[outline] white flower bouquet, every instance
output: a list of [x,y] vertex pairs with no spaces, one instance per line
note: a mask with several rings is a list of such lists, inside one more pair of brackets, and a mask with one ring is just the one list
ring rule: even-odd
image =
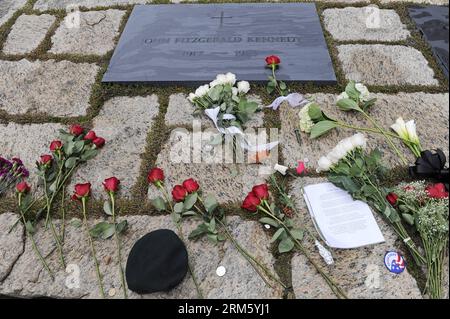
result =
[[235,74],[231,73],[217,75],[216,79],[210,83],[198,87],[195,92],[189,94],[189,101],[193,103],[197,108],[196,112],[219,107],[220,109],[218,116],[218,125],[225,128],[232,126],[240,128],[252,117],[254,113],[258,111],[258,103],[250,101],[246,98],[246,94],[250,91],[250,84],[246,81],[237,82]]

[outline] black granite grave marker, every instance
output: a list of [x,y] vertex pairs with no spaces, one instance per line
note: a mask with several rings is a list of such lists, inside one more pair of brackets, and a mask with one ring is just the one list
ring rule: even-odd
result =
[[417,26],[433,50],[435,56],[448,79],[449,73],[449,8],[441,6],[428,6],[426,7],[412,7],[408,9],[411,17],[415,22]]
[[315,4],[261,4],[226,4],[144,5],[135,6],[115,51],[107,71],[103,78],[103,82],[148,82],[162,84],[196,85],[210,82],[218,73],[233,72],[239,79],[259,82],[266,81],[270,70],[265,69],[265,56],[274,54],[280,56],[282,62],[278,74],[280,79],[289,81],[312,82],[318,84],[336,84],[336,79],[316,9]]

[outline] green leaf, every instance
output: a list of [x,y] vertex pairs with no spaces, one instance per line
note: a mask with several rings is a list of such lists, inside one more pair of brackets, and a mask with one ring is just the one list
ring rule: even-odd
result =
[[65,162],[65,167],[69,169],[73,168],[77,163],[79,159],[78,157],[72,157],[68,158]]
[[328,121],[322,121],[317,123],[312,127],[310,136],[312,139],[317,138],[321,136],[326,133],[332,129],[336,128],[339,125],[335,122],[326,120]]
[[208,231],[212,233],[216,233],[216,223],[214,218],[212,218],[208,225]]
[[64,144],[62,149],[65,155],[67,156],[71,156],[73,153],[73,151],[75,143],[72,141],[68,141]]
[[115,229],[115,225],[112,224],[107,222],[101,222],[97,224],[90,230],[90,235],[94,238],[103,239],[107,239],[113,236],[114,234]]
[[30,221],[27,221],[25,225],[26,230],[28,233],[33,234],[35,233],[35,229],[33,225]]
[[77,218],[73,218],[70,222],[70,225],[75,228],[79,228],[82,227],[82,222],[81,220]]
[[189,210],[194,206],[198,199],[198,194],[196,193],[192,193],[187,196],[184,202],[183,208],[185,212],[186,211]]
[[278,222],[275,220],[271,218],[267,217],[262,217],[264,218],[259,219],[259,222],[263,224],[268,224],[274,227],[278,227],[277,228],[280,226]]
[[81,160],[83,161],[87,161],[93,158],[98,154],[98,150],[94,149],[88,149],[90,150],[85,150],[81,156]]
[[188,237],[188,238],[192,240],[204,235],[204,234],[208,232],[207,226],[203,223],[196,228],[196,229],[192,231]]
[[222,85],[217,85],[210,90],[208,94],[210,98],[214,101],[219,101],[222,95],[223,89],[224,89]]
[[359,112],[363,111],[361,109],[355,101],[351,99],[342,99],[337,102],[337,106],[338,106],[340,110],[345,111],[349,111],[354,110]]
[[294,247],[294,243],[292,239],[288,237],[279,242],[278,249],[279,253],[283,253],[290,252]]
[[117,224],[116,225],[116,229],[118,234],[120,234],[124,232],[128,227],[128,223],[127,220],[125,220]]
[[302,240],[304,236],[304,231],[300,229],[293,229],[291,230],[290,231],[290,232],[293,238],[297,240]]
[[410,225],[413,226],[415,221],[413,216],[410,214],[402,214],[402,218]]
[[276,241],[285,231],[285,229],[283,228],[279,228],[275,233],[270,241],[270,243],[272,243]]
[[174,206],[174,209],[175,213],[182,213],[184,208],[184,204],[182,202],[178,202],[180,203],[176,203]]
[[216,199],[213,195],[207,195],[204,199],[204,205],[208,213],[213,213],[216,208],[218,207],[218,203]]
[[314,120],[318,121],[323,119],[323,113],[320,107],[317,103],[311,103],[308,110],[308,114],[310,118],[314,121]]
[[163,198],[159,196],[151,200],[153,207],[158,211],[162,211],[166,210],[166,204]]
[[218,242],[218,235],[214,234],[207,234],[208,239],[214,244],[217,244]]
[[113,216],[112,209],[111,205],[109,201],[105,201],[103,207],[104,212],[109,216]]
[[183,218],[184,217],[188,217],[197,215],[196,212],[192,211],[189,211],[182,213]]
[[85,143],[85,141],[82,140],[74,142],[73,151],[75,153],[79,153],[83,150]]
[[285,82],[281,81],[280,80],[279,85],[280,89],[284,91],[285,90],[287,89],[287,86]]

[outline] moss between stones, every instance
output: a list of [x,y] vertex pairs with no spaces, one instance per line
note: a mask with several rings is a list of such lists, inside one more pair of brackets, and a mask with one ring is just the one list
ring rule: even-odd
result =
[[[51,46],[51,38],[66,14],[64,10],[51,10],[40,12],[33,9],[36,0],[30,0],[24,7],[16,12],[0,29],[0,48],[2,47],[14,23],[21,14],[38,14],[47,13],[56,16],[57,20],[48,33],[42,44],[31,54],[20,56],[7,56],[0,52],[0,59],[13,61],[25,58],[32,60],[43,60],[54,59],[58,61],[67,60],[77,63],[95,63],[102,66],[92,90],[87,116],[68,118],[59,118],[41,114],[10,115],[0,110],[0,123],[16,122],[20,124],[53,122],[67,124],[80,123],[87,127],[92,127],[92,122],[108,99],[119,96],[142,96],[154,94],[158,96],[160,108],[152,128],[148,133],[145,150],[141,157],[142,161],[140,176],[132,189],[132,199],[119,199],[117,203],[121,215],[160,215],[147,200],[147,188],[146,173],[155,163],[162,146],[168,139],[170,132],[164,121],[170,95],[176,93],[188,93],[192,89],[176,86],[158,87],[141,84],[122,85],[101,83],[101,79],[107,68],[112,52],[102,57],[69,54],[55,55],[47,53]],[[436,61],[430,48],[417,31],[407,12],[407,4],[398,3],[392,4],[381,4],[377,1],[371,1],[381,8],[394,9],[411,32],[411,40],[385,43],[389,45],[398,44],[411,46],[422,52],[435,73],[440,85],[436,87],[408,86],[373,86],[369,88],[374,92],[385,93],[412,92],[443,93],[448,91],[448,82]],[[335,69],[338,82],[337,86],[321,86],[294,83],[290,85],[291,90],[304,93],[340,93],[346,85],[345,77],[337,57],[337,45],[345,43],[335,41],[323,25],[323,11],[328,8],[361,7],[368,5],[364,2],[352,4],[336,2],[332,3],[324,3],[318,2],[317,6],[325,37]],[[290,262],[293,254],[278,254],[275,247],[271,247],[276,260],[275,268],[281,279],[289,286],[291,285],[291,271]],[[384,184],[391,186],[408,178],[405,167],[389,170]],[[240,209],[240,203],[231,203],[224,206],[225,214],[230,215],[238,215],[247,220],[255,220],[259,218]],[[112,7],[80,8],[81,11],[94,11],[110,9],[119,9],[127,11],[120,28],[121,34],[134,5],[117,5]],[[281,128],[279,112],[266,109],[264,121],[266,127]],[[91,200],[88,205],[90,216],[103,217],[103,200]],[[78,203],[67,200],[65,204],[67,211],[66,218],[79,217],[80,208]],[[274,99],[266,93],[264,85],[254,85],[252,93],[259,95],[266,106]],[[15,211],[16,201],[13,197],[2,198],[0,213]],[[424,277],[422,271],[416,267],[409,267],[410,271],[422,288],[424,284]],[[201,0],[197,3],[249,3],[262,2],[257,0],[233,0],[227,1]],[[59,198],[54,207],[54,217],[61,217],[61,202]],[[326,175],[308,171],[307,177],[324,177]],[[294,298],[292,289],[285,292],[285,298]],[[167,4],[170,0],[155,0],[152,4]],[[352,41],[351,43],[366,44],[376,42]],[[295,178],[287,176],[286,181],[290,182]],[[282,1],[286,2],[300,2],[298,1]]]

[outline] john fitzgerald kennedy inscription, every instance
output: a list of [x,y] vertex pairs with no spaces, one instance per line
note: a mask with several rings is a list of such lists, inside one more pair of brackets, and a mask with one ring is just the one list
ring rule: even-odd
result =
[[103,82],[148,82],[164,84],[196,85],[208,82],[218,73],[231,72],[236,73],[239,79],[265,83],[270,70],[264,71],[264,58],[268,55],[277,54],[284,60],[278,72],[279,79],[289,81],[312,82],[318,84],[335,84],[336,79],[315,6],[307,3],[259,4],[232,4],[140,5],[136,6],[133,11],[118,44],[106,73],[103,78]]

